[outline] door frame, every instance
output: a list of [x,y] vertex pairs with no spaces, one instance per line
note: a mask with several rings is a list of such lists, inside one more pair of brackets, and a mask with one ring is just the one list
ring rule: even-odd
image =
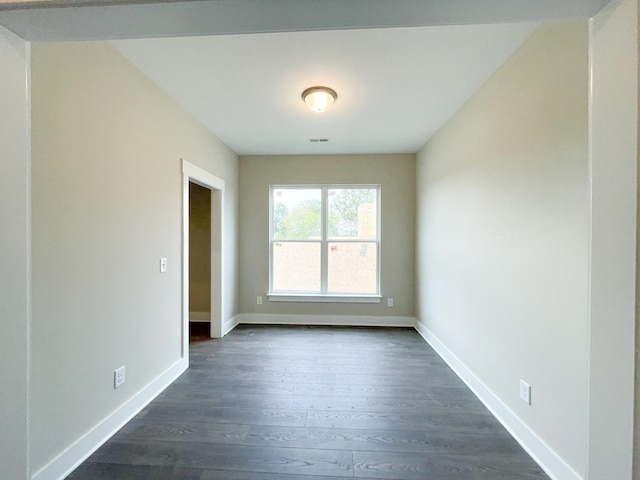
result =
[[183,326],[182,332],[182,355],[188,359],[189,335],[189,182],[195,183],[211,191],[211,322],[210,334],[211,338],[219,338],[223,336],[224,301],[222,277],[223,273],[224,245],[224,225],[223,218],[225,181],[205,170],[187,161],[182,158],[182,172],[183,176],[182,197],[182,317]]

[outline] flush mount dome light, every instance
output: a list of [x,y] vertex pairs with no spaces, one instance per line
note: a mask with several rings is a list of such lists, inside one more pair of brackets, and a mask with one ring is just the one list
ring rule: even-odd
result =
[[333,89],[326,87],[317,86],[306,89],[302,94],[302,98],[310,109],[315,112],[322,112],[328,109],[334,102],[337,98],[337,94]]

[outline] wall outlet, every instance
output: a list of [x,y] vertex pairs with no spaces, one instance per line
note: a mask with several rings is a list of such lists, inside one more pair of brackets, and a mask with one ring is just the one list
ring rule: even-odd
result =
[[160,273],[164,273],[167,272],[167,258],[163,258],[165,257],[161,258],[160,259]]
[[256,301],[258,305],[262,305],[263,301],[263,297],[261,296],[257,296],[257,300]]
[[393,307],[394,305],[394,299],[392,298],[387,298],[387,306],[389,307]]
[[114,389],[118,388],[124,384],[126,380],[125,373],[125,366],[122,366],[114,371]]
[[529,405],[531,405],[531,387],[528,383],[521,379],[520,382],[520,397],[523,401]]

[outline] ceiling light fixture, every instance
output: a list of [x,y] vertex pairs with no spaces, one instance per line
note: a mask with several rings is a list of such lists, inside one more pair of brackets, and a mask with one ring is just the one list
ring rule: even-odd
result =
[[307,88],[302,94],[302,98],[310,109],[315,112],[322,112],[328,109],[334,102],[337,98],[337,94],[332,88],[318,86]]

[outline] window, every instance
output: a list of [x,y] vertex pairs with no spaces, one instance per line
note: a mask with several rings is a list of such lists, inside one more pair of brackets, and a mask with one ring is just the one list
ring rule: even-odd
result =
[[367,185],[350,186],[331,185],[327,186],[271,186],[270,191],[270,299],[304,300],[304,297],[317,299],[318,296],[337,299],[351,298],[355,301],[364,301],[368,298],[379,300],[379,229],[380,187]]

